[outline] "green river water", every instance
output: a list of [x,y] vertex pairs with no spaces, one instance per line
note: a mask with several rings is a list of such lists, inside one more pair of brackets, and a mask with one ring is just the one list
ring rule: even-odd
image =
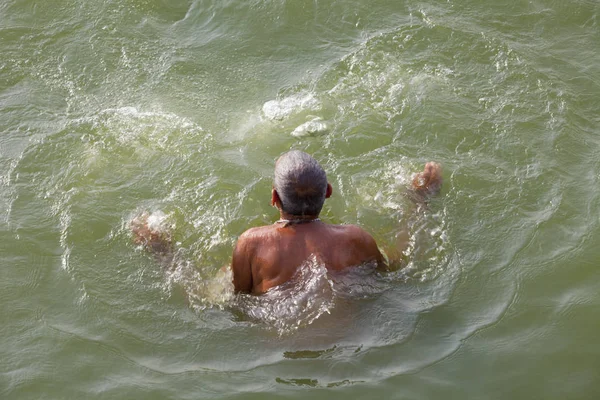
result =
[[[333,399],[600,399],[600,3],[595,0],[557,1],[352,0],[1,0],[0,17],[0,399]],[[219,269],[229,263],[235,240],[246,228],[274,222],[279,216],[269,205],[274,160],[289,148],[307,151],[322,163],[335,190],[321,214],[325,222],[359,224],[374,236],[382,249],[390,249],[400,226],[409,226],[411,242],[403,269],[382,275],[359,269],[349,276],[328,276],[320,265],[306,264],[301,284],[276,290],[262,297],[234,296],[228,276]],[[172,231],[178,246],[174,264],[168,270],[132,242],[128,223],[143,211]],[[415,214],[404,193],[412,175],[431,159],[444,166],[444,188],[427,209]]]

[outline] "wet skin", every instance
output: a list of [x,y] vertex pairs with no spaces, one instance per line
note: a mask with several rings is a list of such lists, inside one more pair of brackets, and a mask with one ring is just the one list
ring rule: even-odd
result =
[[252,228],[241,235],[233,253],[232,263],[233,281],[236,292],[259,294],[266,292],[270,288],[285,283],[293,277],[297,269],[312,255],[329,270],[339,271],[349,267],[372,262],[382,267],[386,266],[383,257],[379,251],[375,241],[365,230],[353,225],[332,225],[317,221],[307,223],[286,225],[278,223],[267,226]]

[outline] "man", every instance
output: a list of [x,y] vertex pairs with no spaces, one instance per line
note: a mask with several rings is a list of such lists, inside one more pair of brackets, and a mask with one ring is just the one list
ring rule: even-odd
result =
[[[249,229],[241,235],[234,250],[231,267],[235,292],[261,294],[274,287],[291,280],[300,266],[312,256],[329,270],[337,271],[370,263],[380,268],[387,268],[386,262],[372,236],[356,225],[332,225],[320,221],[319,216],[325,200],[332,195],[332,186],[328,183],[325,172],[315,159],[306,153],[295,150],[284,154],[276,161],[274,182],[271,194],[271,204],[279,209],[280,219],[271,225]],[[143,214],[131,222],[135,243],[140,244],[155,254],[163,264],[170,264],[173,253],[172,242],[169,232],[150,220],[153,216]],[[438,163],[429,162],[421,173],[416,175],[412,183],[413,192],[417,201],[422,201],[429,195],[437,193],[442,185],[441,169]]]
[[[281,156],[276,162],[274,182],[271,197],[271,204],[279,209],[280,219],[271,225],[249,229],[241,235],[233,252],[232,267],[234,288],[236,292],[260,294],[291,279],[301,265],[312,256],[329,270],[339,271],[351,267],[372,263],[379,267],[386,268],[385,261],[372,236],[356,225],[334,225],[321,222],[319,217],[324,201],[332,195],[332,187],[327,181],[325,172],[314,158],[302,151],[290,151]],[[420,198],[438,192],[441,185],[441,167],[435,163],[427,163],[424,171],[417,175],[413,181],[413,190]]]

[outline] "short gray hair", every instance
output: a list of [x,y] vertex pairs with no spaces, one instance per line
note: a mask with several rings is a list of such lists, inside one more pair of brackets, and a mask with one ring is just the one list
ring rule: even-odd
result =
[[282,155],[277,161],[275,166],[274,181],[274,187],[278,194],[281,201],[282,210],[287,213],[294,216],[306,216],[317,215],[320,213],[324,203],[328,184],[325,171],[313,157],[303,151],[293,150]]

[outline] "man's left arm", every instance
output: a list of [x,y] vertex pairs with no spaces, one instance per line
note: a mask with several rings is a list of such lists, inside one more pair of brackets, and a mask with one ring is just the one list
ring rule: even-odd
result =
[[241,292],[246,293],[251,293],[253,288],[252,270],[251,267],[249,250],[250,246],[250,240],[244,234],[239,238],[233,253],[231,269],[232,268],[234,291],[237,293]]

